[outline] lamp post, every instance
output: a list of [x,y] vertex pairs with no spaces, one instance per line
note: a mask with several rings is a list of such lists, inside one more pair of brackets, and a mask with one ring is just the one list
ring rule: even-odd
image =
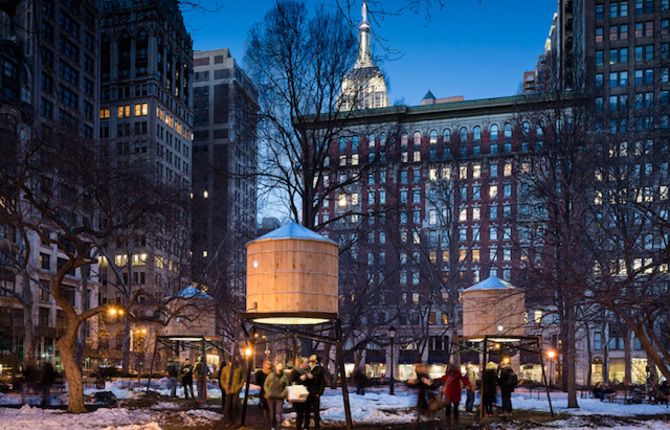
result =
[[396,330],[394,326],[390,326],[388,330],[388,334],[391,341],[391,356],[390,371],[391,369],[390,378],[390,389],[389,394],[394,396],[394,339],[396,335]]
[[552,381],[554,370],[554,360],[556,356],[556,351],[552,349],[549,349],[547,353],[547,357],[548,357],[550,361],[549,379],[549,383],[550,387],[552,385]]
[[[250,386],[251,366],[251,361],[254,351],[254,346],[253,339],[251,342],[243,351],[245,358],[247,370],[246,379],[246,383],[244,401],[242,411],[241,421],[241,425],[244,426],[245,424],[248,400],[248,395]],[[232,380],[233,374],[233,369],[231,369],[230,377]]]

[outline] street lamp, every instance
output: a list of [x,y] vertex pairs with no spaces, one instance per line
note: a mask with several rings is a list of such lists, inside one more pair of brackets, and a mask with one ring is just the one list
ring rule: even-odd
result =
[[394,396],[394,339],[397,332],[394,326],[390,326],[388,330],[388,334],[391,341],[391,356],[390,371],[391,369],[390,378],[390,389],[389,394]]
[[549,382],[550,387],[552,384],[552,377],[554,364],[554,360],[556,356],[556,351],[552,349],[551,349],[547,351],[547,357],[548,357],[550,361]]

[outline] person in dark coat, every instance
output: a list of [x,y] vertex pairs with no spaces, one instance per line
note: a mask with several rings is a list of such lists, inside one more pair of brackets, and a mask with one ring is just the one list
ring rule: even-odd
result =
[[[304,385],[308,391],[313,381],[313,376],[309,371],[309,363],[307,357],[301,357],[299,366],[295,366],[289,378],[289,383],[292,385]],[[309,397],[303,402],[293,402],[293,407],[296,413],[296,430],[303,430],[303,423],[305,428],[309,428],[309,418],[311,407]]]
[[486,366],[482,376],[483,380],[482,401],[483,401],[484,411],[487,416],[493,416],[493,406],[496,395],[496,388],[498,384],[497,367],[496,363],[490,361]]
[[417,408],[420,412],[429,410],[429,406],[427,397],[428,391],[432,387],[432,382],[429,377],[427,367],[424,363],[416,363],[415,366],[416,379],[415,383],[418,388],[418,397]]
[[314,430],[319,430],[321,421],[320,414],[320,402],[326,386],[325,371],[324,367],[321,364],[318,355],[312,355],[309,360],[311,370],[310,372],[313,377],[312,383],[308,388],[310,395],[309,401],[312,408],[312,414],[314,421]]
[[516,382],[510,382],[512,381],[516,381],[516,375],[509,364],[501,364],[501,367],[499,375],[499,385],[501,390],[502,406],[503,412],[499,415],[507,418],[511,417],[512,409],[511,395],[516,386]]
[[268,375],[272,373],[272,362],[266,359],[263,364],[262,368],[255,373],[255,384],[260,387],[260,398],[261,402],[260,405],[264,416],[267,420],[267,411],[269,410],[267,400],[265,396],[265,391],[264,384],[266,379]]
[[353,375],[353,381],[356,388],[356,395],[365,395],[365,387],[367,383],[367,378],[364,365],[363,365],[356,368]]
[[189,358],[186,358],[180,368],[180,372],[182,379],[182,385],[184,389],[184,393],[185,399],[189,399],[189,389],[190,391],[191,398],[195,400],[193,388],[193,367],[190,362]]
[[47,398],[50,392],[51,387],[55,381],[55,373],[54,369],[52,365],[49,361],[45,361],[42,365],[40,373],[40,384],[42,391],[43,396],[42,401],[42,405],[47,405]]
[[176,358],[169,360],[167,367],[167,371],[171,389],[170,394],[172,398],[176,397],[176,393],[178,382],[179,370],[179,366]]

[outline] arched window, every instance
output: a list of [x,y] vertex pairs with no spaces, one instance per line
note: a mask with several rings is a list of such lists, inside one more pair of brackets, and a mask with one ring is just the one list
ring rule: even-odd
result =
[[481,144],[480,146],[481,138],[481,127],[476,125],[473,129],[473,155],[474,153],[476,155],[480,153]]
[[347,143],[345,138],[341,137],[339,140],[339,150],[342,155],[346,150],[347,144]]
[[401,145],[405,147],[408,145],[408,134],[405,132],[401,134]]
[[476,141],[480,141],[481,139],[481,127],[479,126],[475,126],[473,129],[473,140]]
[[420,146],[422,137],[421,132],[417,131],[415,131],[413,135],[413,144],[416,146]]
[[512,137],[512,126],[510,123],[506,123],[504,126],[504,135],[505,139],[511,139]]
[[450,142],[451,135],[451,131],[449,128],[445,128],[443,131],[443,142],[448,143]]
[[522,134],[523,138],[522,143],[522,150],[524,151],[528,151],[529,149],[529,145],[528,140],[529,142],[530,129],[530,125],[528,121],[524,121],[522,125]]
[[386,133],[381,133],[380,136],[380,146],[385,146],[386,140],[387,140],[387,136]]
[[468,132],[466,127],[462,127],[459,131],[459,135],[460,143],[466,143],[467,141],[468,136]]
[[374,148],[376,143],[376,138],[375,134],[370,134],[368,137],[368,147],[370,148]]
[[492,124],[490,128],[490,138],[491,142],[497,141],[498,139],[499,129],[497,125],[496,124]]
[[438,136],[438,134],[436,130],[431,130],[429,135],[429,139],[430,145],[434,145],[437,144]]

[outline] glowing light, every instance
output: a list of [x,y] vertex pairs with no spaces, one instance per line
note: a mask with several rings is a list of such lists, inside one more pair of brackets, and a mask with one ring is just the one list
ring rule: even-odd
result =
[[244,349],[244,353],[246,357],[251,357],[252,353],[253,355],[253,349],[251,347],[247,347]]
[[553,360],[556,356],[556,351],[555,351],[552,349],[550,349],[547,353],[548,358]]

